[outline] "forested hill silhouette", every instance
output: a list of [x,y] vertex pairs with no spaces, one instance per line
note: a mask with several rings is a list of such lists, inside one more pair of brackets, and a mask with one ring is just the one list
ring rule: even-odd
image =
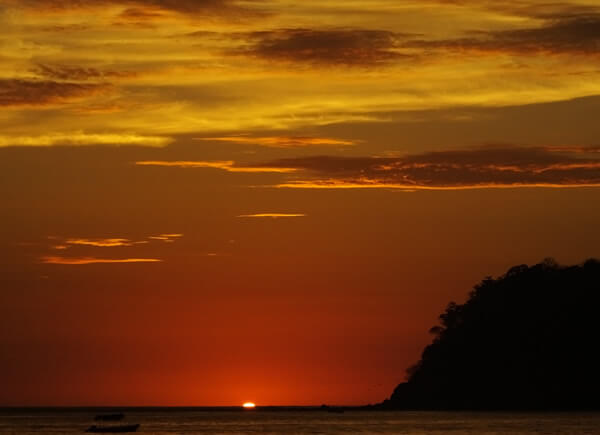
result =
[[407,371],[408,381],[397,386],[390,398],[380,405],[384,408],[407,409],[506,409],[538,410],[600,409],[600,260],[591,259],[580,265],[566,267],[558,265],[554,260],[548,259],[533,266],[522,265],[513,267],[504,275],[496,279],[486,278],[473,289],[467,302],[461,305],[451,302],[440,318],[440,324],[429,331],[436,336],[432,343],[425,348],[420,361]]

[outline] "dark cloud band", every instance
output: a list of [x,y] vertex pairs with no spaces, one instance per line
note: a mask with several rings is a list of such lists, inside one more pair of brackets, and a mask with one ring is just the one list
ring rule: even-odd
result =
[[405,40],[405,35],[388,31],[378,30],[350,29],[339,29],[323,30],[295,28],[297,29],[282,29],[270,31],[251,32],[240,36],[248,44],[243,48],[238,49],[234,53],[267,60],[289,62],[331,65],[358,66],[369,66],[385,64],[402,59],[413,58],[413,56],[400,52],[401,42]]
[[490,187],[565,186],[600,186],[600,159],[595,148],[585,149],[578,147],[573,148],[572,153],[566,146],[558,149],[548,148],[494,147],[466,150],[426,153],[401,157],[358,157],[354,158],[330,156],[284,159],[268,163],[263,166],[272,168],[283,167],[307,171],[311,176],[282,184],[281,187],[329,187],[333,188],[364,187],[392,187],[422,189],[455,189]]
[[90,83],[86,84],[69,82],[61,82],[50,80],[32,80],[10,79],[0,79],[0,107],[19,106],[41,106],[59,103],[69,100],[88,96],[107,91],[111,86],[103,83]]
[[566,19],[551,19],[542,27],[490,32],[477,32],[472,36],[463,38],[443,40],[414,40],[406,43],[406,46],[421,49],[430,49],[445,50],[453,52],[502,52],[506,53],[528,55],[539,52],[561,54],[599,55],[600,51],[600,15],[590,15],[588,16],[578,16]]
[[[0,5],[4,4],[14,7],[26,8],[31,10],[58,12],[76,9],[88,9],[115,5],[124,7],[132,13],[132,7],[135,14],[145,19],[150,18],[160,18],[160,11],[174,12],[189,15],[236,15],[258,13],[241,5],[235,0],[0,0]],[[258,4],[259,0],[255,0]]]

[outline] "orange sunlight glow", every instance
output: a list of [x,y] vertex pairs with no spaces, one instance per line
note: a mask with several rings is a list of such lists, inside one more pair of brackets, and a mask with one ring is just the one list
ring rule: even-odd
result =
[[255,408],[256,405],[252,402],[247,402],[243,404],[243,408],[247,409],[251,409]]

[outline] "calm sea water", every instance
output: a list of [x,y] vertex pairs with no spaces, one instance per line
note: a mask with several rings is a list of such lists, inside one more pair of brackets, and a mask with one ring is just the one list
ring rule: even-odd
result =
[[[600,414],[584,413],[533,414],[483,413],[386,412],[347,411],[341,415],[317,411],[274,412],[270,411],[170,411],[128,411],[126,421],[141,424],[138,433],[151,434],[369,434],[450,434],[455,435],[478,434],[600,434]],[[0,411],[0,434],[63,434],[82,433],[93,422],[94,412],[75,411]]]

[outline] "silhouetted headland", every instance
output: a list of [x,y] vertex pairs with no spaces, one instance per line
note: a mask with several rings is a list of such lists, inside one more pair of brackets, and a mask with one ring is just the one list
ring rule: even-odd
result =
[[450,303],[444,313],[439,316],[440,324],[429,331],[436,337],[425,349],[419,362],[408,370],[407,382],[398,385],[389,399],[378,406],[385,409],[554,410],[600,410],[600,353],[598,347],[600,340],[600,261],[591,259],[580,265],[566,267],[558,265],[554,260],[548,259],[533,266],[521,265],[513,267],[504,275],[496,279],[486,278],[475,287],[465,304]]

